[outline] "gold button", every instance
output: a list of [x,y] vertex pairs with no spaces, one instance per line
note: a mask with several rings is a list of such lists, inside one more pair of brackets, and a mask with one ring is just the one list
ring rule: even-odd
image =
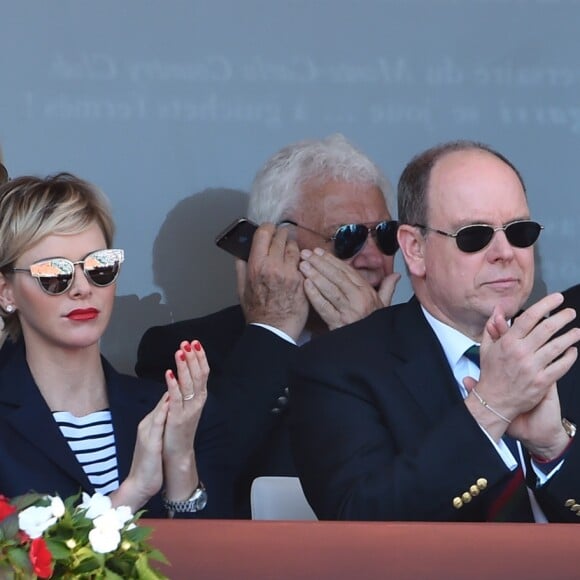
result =
[[488,483],[487,479],[483,478],[479,478],[478,480],[477,478],[476,484],[479,489],[482,490],[486,489]]
[[464,503],[468,503],[471,501],[472,497],[470,493],[468,492],[464,492],[461,497]]
[[570,507],[574,505],[576,502],[576,500],[574,499],[568,499],[567,501],[566,499],[565,505],[566,507]]
[[459,497],[454,497],[452,501],[454,508],[459,509],[463,506],[463,502],[461,498]]
[[570,507],[570,509],[574,512],[578,512],[580,509],[580,504],[575,503],[575,504]]
[[472,485],[469,489],[471,495],[474,497],[480,494],[480,490],[476,485]]

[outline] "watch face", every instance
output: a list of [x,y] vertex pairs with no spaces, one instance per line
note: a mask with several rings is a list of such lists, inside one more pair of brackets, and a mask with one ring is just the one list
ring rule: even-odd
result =
[[196,511],[199,511],[205,508],[207,504],[207,493],[205,489],[198,489],[195,493],[191,500],[191,501],[195,506]]

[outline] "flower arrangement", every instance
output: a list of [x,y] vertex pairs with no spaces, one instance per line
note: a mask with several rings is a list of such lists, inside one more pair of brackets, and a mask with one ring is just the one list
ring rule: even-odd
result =
[[163,555],[146,542],[152,530],[135,525],[142,512],[133,515],[127,506],[113,507],[109,498],[97,493],[91,496],[83,492],[80,504],[80,493],[66,499],[31,493],[10,500],[0,494],[0,579],[58,578],[67,579],[105,579],[109,580],[134,579],[162,579],[167,578],[150,566],[150,559],[167,563]]

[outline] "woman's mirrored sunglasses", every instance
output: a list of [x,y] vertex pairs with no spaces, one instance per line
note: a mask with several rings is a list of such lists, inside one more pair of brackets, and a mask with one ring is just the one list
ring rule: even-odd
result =
[[336,257],[343,260],[349,259],[361,251],[367,240],[369,235],[373,236],[380,250],[385,254],[391,256],[395,254],[398,248],[397,235],[398,222],[395,220],[384,220],[372,227],[362,224],[346,224],[339,226],[333,235],[329,238],[320,233],[300,225],[293,221],[289,220],[285,220],[278,223],[278,225],[292,225],[296,226],[320,236],[327,242],[332,241],[334,245],[333,251]]
[[537,241],[543,226],[534,221],[528,220],[519,220],[508,223],[502,226],[496,227],[486,224],[472,224],[459,228],[456,232],[451,233],[427,226],[419,224],[414,224],[414,226],[452,238],[454,238],[458,248],[462,251],[468,253],[475,253],[485,248],[491,241],[496,231],[504,231],[506,237],[508,241],[512,246],[520,248],[526,248],[531,246]]
[[56,257],[36,262],[26,268],[12,268],[8,271],[16,273],[20,272],[27,273],[36,278],[42,290],[50,295],[59,295],[68,291],[73,283],[76,265],[81,265],[85,276],[89,282],[98,287],[105,287],[114,283],[118,276],[121,264],[124,260],[124,251],[120,249],[105,249],[92,252],[83,259],[75,262],[60,257]]

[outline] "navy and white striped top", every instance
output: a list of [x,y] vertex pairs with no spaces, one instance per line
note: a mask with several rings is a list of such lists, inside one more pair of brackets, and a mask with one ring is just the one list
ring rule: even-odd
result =
[[119,487],[119,478],[114,434],[110,410],[102,410],[81,417],[77,417],[66,411],[53,412],[53,416],[62,434],[97,492],[107,495]]

